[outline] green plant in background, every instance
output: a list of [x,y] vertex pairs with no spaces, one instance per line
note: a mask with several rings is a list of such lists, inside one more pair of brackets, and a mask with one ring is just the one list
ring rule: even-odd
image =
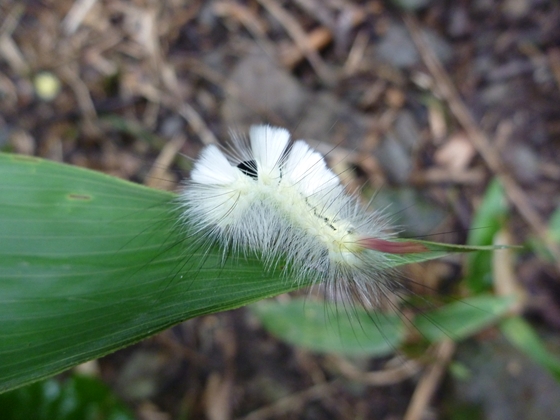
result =
[[[251,307],[253,311],[271,333],[294,345],[300,346],[315,351],[327,353],[336,353],[352,356],[386,356],[407,343],[407,323],[399,315],[367,311],[361,307],[352,308],[347,311],[340,307],[323,302],[303,299],[294,299],[287,303],[268,301],[258,302]],[[481,295],[450,304],[439,309],[419,315],[411,320],[414,326],[429,342],[437,342],[446,338],[460,340],[494,323],[508,311],[512,302],[510,298]]]
[[[509,341],[533,360],[549,371],[554,378],[560,382],[560,358],[547,351],[545,346],[532,326],[519,315],[514,314],[503,320],[499,323],[500,330]],[[497,180],[493,180],[488,187],[483,201],[473,221],[480,226],[489,226],[482,231],[472,231],[469,239],[469,245],[491,245],[494,239],[504,228],[508,213],[505,193],[502,186]],[[492,276],[492,260],[482,257],[483,253],[479,253],[480,256],[469,255],[467,283],[470,289],[476,292],[487,289],[487,278]],[[553,239],[560,243],[560,208],[551,218],[549,226],[549,233]],[[517,312],[521,311],[523,303],[523,296],[514,296],[516,302]]]
[[[495,235],[504,227],[509,211],[506,197],[501,185],[495,178],[488,186],[483,200],[473,218],[472,225],[475,229],[471,230],[467,239],[467,244],[472,246],[493,244]],[[492,261],[493,255],[489,253],[476,253],[467,256],[465,283],[472,293],[479,293],[492,290],[493,286],[492,273]]]
[[88,376],[74,374],[62,382],[52,379],[34,383],[26,387],[0,394],[0,406],[2,410],[2,418],[9,420],[98,420],[102,419],[109,420],[131,420],[135,418],[126,406],[117,399],[109,388],[99,380]]
[[[404,347],[408,340],[407,325],[411,323],[428,342],[433,343],[446,338],[458,341],[476,333],[489,326],[496,325],[513,344],[546,369],[560,382],[560,359],[547,351],[534,328],[520,316],[513,313],[520,308],[522,297],[517,295],[500,296],[490,293],[493,286],[493,258],[501,258],[498,254],[480,252],[468,254],[465,283],[473,295],[431,311],[425,312],[405,321],[397,316],[367,311],[358,307],[350,310],[311,300],[296,299],[286,303],[274,301],[263,301],[252,305],[252,310],[270,332],[291,344],[319,352],[343,354],[349,356],[384,356]],[[509,210],[503,188],[496,179],[489,184],[484,198],[473,220],[473,226],[481,226],[485,229],[472,229],[467,242],[472,246],[491,246],[495,238],[505,226]],[[557,222],[560,218],[558,210],[551,220],[550,231],[552,236],[560,238]]]
[[[282,276],[282,269],[267,273],[256,258],[231,258],[224,262],[220,249],[201,250],[191,246],[192,238],[185,237],[175,212],[172,194],[150,189],[95,172],[30,157],[0,154],[0,369],[0,391],[11,389],[55,374],[78,364],[107,354],[192,317],[231,309],[308,285],[305,281],[296,284]],[[441,257],[449,253],[494,248],[490,247],[468,247],[422,242],[431,252],[396,256],[394,266]],[[473,314],[473,330],[487,324],[504,312],[507,305],[500,297],[474,302],[487,310],[478,320]],[[432,315],[447,329],[456,327],[444,323],[459,310],[451,308]],[[392,347],[401,341],[400,320],[387,319],[398,328],[395,334],[383,333]],[[375,323],[361,326],[368,331],[361,345],[380,327]],[[273,302],[257,307],[262,314],[273,312]],[[431,332],[418,321],[416,325],[435,340],[438,333]],[[365,322],[357,307],[349,312]],[[301,311],[307,306],[296,302]],[[327,308],[322,313],[337,313]],[[324,349],[332,345],[327,340]]]
[[[406,333],[407,325],[412,326],[429,342],[433,343],[448,338],[458,341],[478,332],[484,328],[495,324],[509,312],[515,303],[515,296],[496,296],[489,293],[492,286],[492,253],[478,252],[468,254],[466,283],[474,295],[433,310],[421,313],[410,319],[403,319],[395,315],[389,315],[383,312],[376,313],[357,308],[335,316],[329,315],[341,310],[327,306],[327,310],[320,310],[324,303],[312,301],[302,302],[294,301],[287,304],[271,301],[263,301],[252,306],[253,310],[269,331],[292,344],[323,352],[336,352],[347,355],[357,355],[382,356],[404,347],[410,335]],[[481,226],[485,228],[471,230],[468,240],[470,246],[491,246],[496,233],[503,227],[507,215],[508,209],[502,189],[496,181],[489,186],[483,202],[473,220],[473,226]],[[314,335],[312,340],[305,331],[313,331]]]

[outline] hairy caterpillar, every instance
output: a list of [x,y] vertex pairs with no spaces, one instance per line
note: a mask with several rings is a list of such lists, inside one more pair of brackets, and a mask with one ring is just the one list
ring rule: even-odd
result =
[[224,153],[215,145],[207,146],[202,152],[179,198],[182,209],[182,216],[205,241],[218,242],[225,252],[257,254],[269,270],[285,260],[288,275],[295,279],[310,278],[314,284],[324,284],[329,295],[346,299],[355,299],[367,306],[378,304],[381,298],[391,293],[395,286],[394,280],[387,273],[390,267],[387,255],[427,252],[425,245],[411,241],[396,241],[387,216],[362,205],[358,197],[346,192],[338,176],[328,168],[322,156],[300,139],[290,144],[290,135],[287,130],[266,125],[250,127],[249,138],[234,135],[232,149]]

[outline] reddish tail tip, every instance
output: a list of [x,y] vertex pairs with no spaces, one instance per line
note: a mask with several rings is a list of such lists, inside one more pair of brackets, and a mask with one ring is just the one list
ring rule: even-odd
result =
[[362,246],[366,248],[374,250],[380,252],[394,254],[401,254],[420,253],[427,252],[430,250],[422,244],[415,242],[398,242],[389,241],[381,239],[373,238],[365,238],[359,240],[358,243]]

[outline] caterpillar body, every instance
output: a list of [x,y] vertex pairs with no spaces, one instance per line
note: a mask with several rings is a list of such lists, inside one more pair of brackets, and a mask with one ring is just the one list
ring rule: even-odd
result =
[[328,167],[322,156],[301,139],[290,144],[290,134],[286,129],[264,125],[250,127],[249,138],[234,134],[232,148],[226,152],[214,145],[207,146],[201,153],[179,198],[183,217],[193,229],[193,233],[206,241],[219,243],[225,253],[241,254],[250,252],[259,256],[267,269],[273,269],[283,260],[287,268],[286,275],[296,280],[306,278],[317,284],[323,284],[329,296],[345,299],[355,299],[367,306],[376,305],[396,287],[388,271],[388,255],[422,252],[427,251],[423,245],[415,242],[396,241],[388,217],[379,210],[373,211],[364,206],[357,195],[347,193],[338,176]]

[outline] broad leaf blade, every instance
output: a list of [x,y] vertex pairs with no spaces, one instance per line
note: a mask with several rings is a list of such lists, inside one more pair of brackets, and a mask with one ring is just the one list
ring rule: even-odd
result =
[[494,323],[502,317],[513,305],[514,299],[507,297],[498,297],[487,295],[480,295],[460,300],[433,311],[416,316],[413,323],[422,335],[432,342],[436,342],[446,338],[450,338],[456,341],[463,339]]
[[352,307],[321,301],[297,298],[285,303],[274,301],[262,301],[251,306],[252,310],[261,321],[267,330],[288,343],[322,353],[335,353],[353,356],[382,356],[394,352],[404,340],[406,328],[399,316],[366,311],[360,307]]
[[[467,243],[471,246],[488,246],[492,244],[495,235],[502,227],[509,212],[509,208],[504,189],[500,182],[495,178],[488,186],[483,199],[473,218],[472,225],[473,229],[469,233]],[[488,253],[475,253],[469,255],[467,261],[467,273],[465,281],[471,291],[478,293],[488,290],[492,287],[492,255]]]
[[[0,392],[54,374],[84,361],[99,357],[142,339],[188,318],[234,308],[307,285],[302,278],[293,283],[284,278],[280,269],[273,273],[264,271],[261,263],[254,258],[231,258],[224,263],[221,250],[197,247],[180,226],[172,194],[149,189],[95,172],[33,158],[0,154],[0,314]],[[473,248],[423,242],[430,252],[397,256],[387,264],[391,267],[440,257],[448,253],[469,251]]]
[[556,209],[551,216],[550,219],[548,228],[549,234],[553,241],[560,243],[560,206],[556,208]]
[[560,381],[560,359],[557,355],[553,354],[547,350],[543,342],[537,334],[533,327],[522,318],[518,316],[504,320],[501,324],[501,329],[504,334],[515,346],[523,351],[533,360],[549,371],[559,383]]
[[267,297],[295,289],[295,285],[287,281],[278,273],[265,273],[260,262],[241,259],[223,264],[220,250],[195,249],[178,225],[171,194],[149,189],[95,172],[33,158],[0,154],[0,308],[0,392],[54,374],[77,364],[114,351],[191,317],[234,308]]

